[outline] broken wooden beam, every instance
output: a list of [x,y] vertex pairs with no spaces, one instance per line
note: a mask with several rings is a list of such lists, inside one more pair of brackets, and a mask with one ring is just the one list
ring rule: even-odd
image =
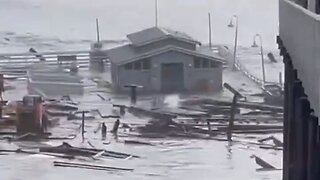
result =
[[266,149],[279,150],[283,150],[283,147],[278,147],[272,146],[262,145],[258,147],[262,149]]
[[235,111],[237,107],[235,106],[237,106],[237,102],[238,98],[237,94],[234,94],[231,108],[230,112],[230,116],[229,121],[227,132],[227,137],[228,141],[232,141],[232,133],[234,124],[235,116],[236,111],[235,113]]
[[42,147],[38,150],[41,152],[46,152],[55,153],[66,154],[76,156],[83,156],[87,157],[89,156],[93,156],[102,151],[105,151],[102,156],[109,157],[124,159],[130,157],[139,158],[139,156],[132,155],[128,154],[110,151],[107,151],[103,149],[82,148],[80,148],[69,145],[68,143],[63,143],[62,145],[54,147]]
[[0,152],[14,153],[18,153],[32,155],[37,155],[35,154],[49,156],[54,157],[68,159],[74,159],[75,157],[71,155],[63,155],[51,153],[44,153],[32,151],[26,151],[21,149],[18,149],[14,150],[0,150]]
[[124,140],[125,145],[126,144],[139,145],[145,145],[154,146],[154,144],[147,142],[140,141],[134,140]]
[[282,147],[283,146],[283,142],[280,141],[280,140],[273,136],[269,136],[269,137],[262,139],[261,139],[257,141],[261,143],[269,140],[272,140],[276,148],[277,147]]
[[[247,131],[252,130],[270,130],[277,129],[282,130],[283,128],[283,126],[281,125],[234,125],[234,130],[245,130],[243,131],[249,130]],[[217,128],[218,130],[222,131],[226,131],[228,127],[226,126],[221,126]]]
[[273,53],[269,52],[271,53],[268,53],[267,55],[269,59],[272,63],[276,63],[277,61],[274,56]]
[[56,101],[54,102],[47,102],[44,104],[46,108],[50,108],[59,110],[70,111],[77,111],[78,109],[78,107],[72,104],[58,102]]
[[[283,112],[283,107],[279,106],[273,106],[260,103],[248,102],[238,102],[238,107],[250,109],[256,109],[269,111],[278,112]],[[232,104],[232,102],[219,100],[207,99],[195,99],[197,100],[191,99],[193,100],[187,100],[183,102],[182,103],[182,104],[187,105],[192,105],[205,104],[209,104],[225,106],[231,106]]]
[[127,168],[123,168],[107,166],[95,165],[90,164],[76,163],[64,162],[54,161],[54,166],[63,167],[79,168],[90,169],[97,170],[114,171],[132,171],[135,169]]
[[240,92],[235,89],[230,85],[228,83],[224,83],[223,86],[236,96],[239,98],[243,98],[244,97]]
[[266,161],[259,157],[255,155],[252,155],[251,158],[255,158],[255,160],[256,164],[257,164],[263,168],[264,169],[273,170],[277,169],[275,167],[268,163]]
[[178,116],[167,113],[159,112],[145,109],[137,107],[129,107],[128,109],[128,113],[129,111],[130,113],[140,115],[152,117],[157,119],[170,118],[170,119],[175,118]]
[[281,129],[269,129],[267,130],[234,130],[233,133],[236,134],[270,134],[279,133],[283,133],[283,130]]

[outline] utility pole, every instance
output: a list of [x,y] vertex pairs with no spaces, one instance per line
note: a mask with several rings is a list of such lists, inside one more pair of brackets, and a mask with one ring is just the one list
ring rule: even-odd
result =
[[155,0],[155,27],[158,27],[158,0]]
[[211,15],[212,14],[208,13],[208,16],[209,20],[208,18],[209,22],[209,47],[211,50],[212,44],[212,30],[211,19]]
[[96,24],[97,38],[97,42],[100,43],[100,39],[99,26],[99,22],[97,17],[96,20]]

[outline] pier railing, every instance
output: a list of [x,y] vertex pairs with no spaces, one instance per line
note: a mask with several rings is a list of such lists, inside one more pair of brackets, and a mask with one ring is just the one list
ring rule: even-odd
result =
[[314,13],[291,1],[287,0],[279,0],[279,18],[280,24],[279,28],[280,32],[280,38],[282,39],[283,43],[291,57],[293,65],[298,71],[298,78],[302,81],[305,91],[309,98],[311,105],[312,109],[314,109],[315,115],[319,117],[319,113],[320,107],[319,102],[320,76],[320,16]]
[[12,69],[27,66],[25,65],[30,65],[34,63],[39,62],[41,58],[45,59],[44,63],[50,65],[54,65],[59,64],[58,57],[65,56],[75,56],[77,63],[80,68],[88,68],[89,66],[90,56],[89,51],[56,51],[54,52],[41,52],[41,54],[33,53],[14,53],[0,54],[0,67],[3,69],[1,70],[6,69],[10,70],[10,68]]
[[256,84],[266,93],[271,96],[273,96],[273,93],[269,91],[266,87],[266,85],[273,85],[279,87],[281,89],[283,89],[283,85],[277,82],[263,82],[263,80],[262,79],[257,77],[251,73],[250,72],[247,68],[238,61],[236,61],[235,68],[236,66],[237,70],[241,71],[245,76],[251,80]]

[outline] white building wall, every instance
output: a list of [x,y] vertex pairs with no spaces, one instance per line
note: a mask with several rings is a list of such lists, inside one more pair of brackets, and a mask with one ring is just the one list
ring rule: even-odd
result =
[[293,65],[298,71],[298,77],[302,80],[305,91],[309,98],[310,104],[311,102],[311,107],[315,110],[315,114],[319,117],[319,112],[320,106],[319,102],[320,90],[320,33],[320,16],[315,14],[300,6],[291,1],[285,0],[279,0],[279,4],[280,36],[293,61]]

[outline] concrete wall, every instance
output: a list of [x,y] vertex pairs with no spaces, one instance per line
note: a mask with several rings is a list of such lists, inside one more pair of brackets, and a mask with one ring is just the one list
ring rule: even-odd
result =
[[[118,67],[118,72],[117,70],[118,78],[118,82],[116,82],[116,88],[121,91],[126,90],[122,87],[127,84],[136,84],[144,86],[143,91],[161,91],[162,87],[161,76],[162,64],[169,63],[184,63],[184,89],[191,91],[198,91],[204,88],[199,88],[205,81],[207,88],[207,90],[212,92],[221,90],[222,86],[222,65],[216,68],[196,69],[195,70],[193,62],[194,57],[189,55],[173,51],[165,53],[155,56],[151,58],[151,70],[125,70],[123,66]],[[115,70],[112,72],[116,72]],[[113,78],[116,79],[116,77]]]
[[169,39],[166,39],[149,44],[138,48],[139,50],[144,51],[148,51],[156,49],[170,45],[180,47],[186,49],[195,50],[196,48],[197,47],[193,44],[182,41],[177,40],[172,38],[167,38]]
[[298,5],[291,1],[285,0],[279,0],[280,4],[279,3],[280,36],[283,41],[284,45],[288,51],[292,59],[294,67],[298,69],[299,79],[302,80],[305,91],[309,98],[311,105],[311,107],[315,110],[315,114],[319,117],[319,95],[320,85],[319,81],[320,69],[320,16],[313,13]]

